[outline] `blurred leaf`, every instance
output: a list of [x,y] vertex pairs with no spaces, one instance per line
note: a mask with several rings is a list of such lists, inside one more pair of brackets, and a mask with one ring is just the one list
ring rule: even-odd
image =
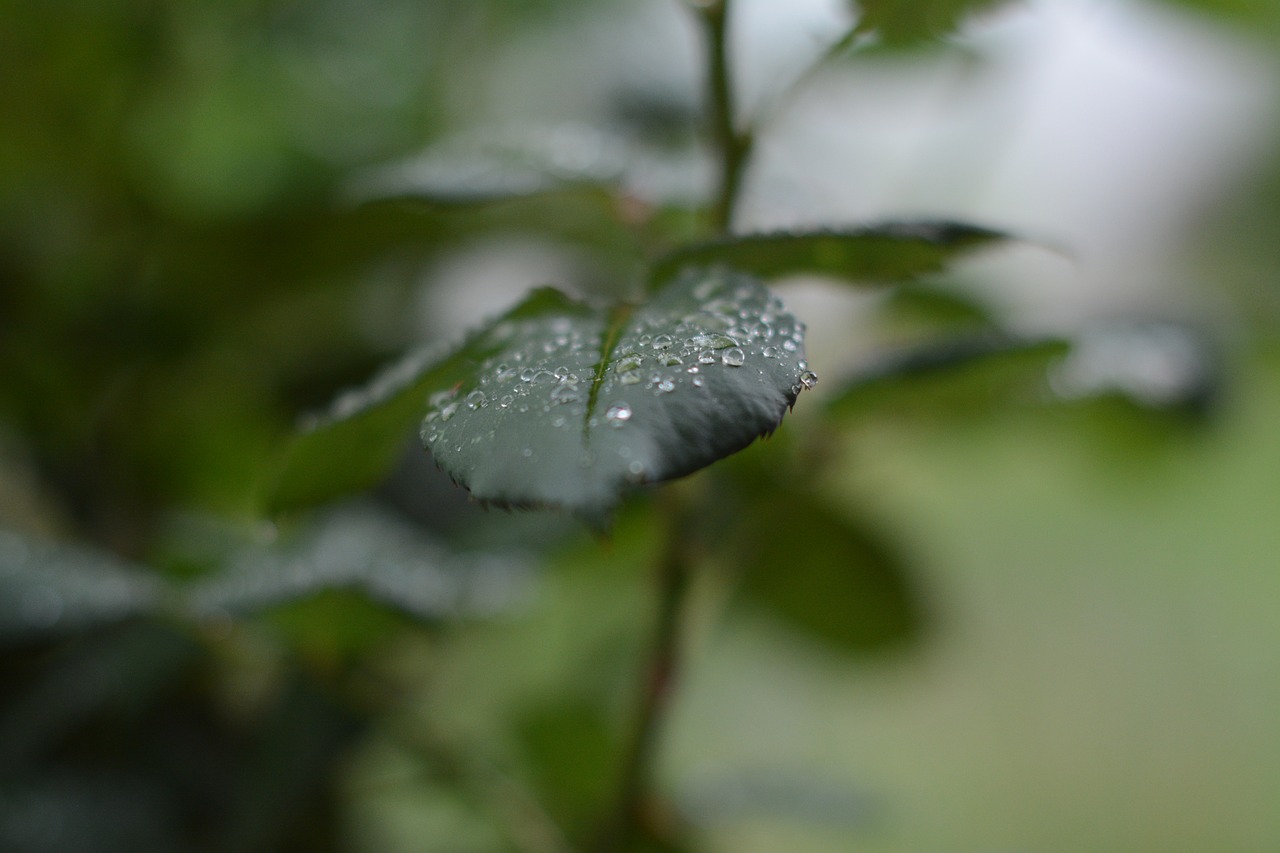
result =
[[827,502],[809,493],[786,487],[758,493],[745,518],[735,550],[742,573],[739,595],[744,603],[763,611],[791,627],[838,650],[865,654],[912,641],[921,631],[926,613],[901,558],[893,547],[856,520],[837,513]]
[[574,185],[617,188],[630,166],[626,140],[583,125],[568,124],[557,126],[524,126],[466,134],[438,143],[420,155],[409,160],[369,170],[353,179],[353,193],[367,199],[419,198],[438,204],[467,204],[529,196]]
[[945,222],[898,222],[872,225],[846,230],[768,233],[733,236],[680,248],[654,262],[650,282],[658,287],[687,266],[721,265],[766,279],[798,274],[821,275],[861,283],[891,283],[938,271],[964,253],[1012,239],[1008,234],[969,224]]
[[1170,323],[1149,321],[1133,322],[1107,321],[1092,324],[1075,337],[1069,354],[1052,371],[1053,388],[1060,398],[1070,400],[1112,394],[1124,396],[1140,407],[1151,409],[1178,410],[1191,414],[1205,414],[1217,399],[1222,379],[1217,357],[1207,339],[1193,329]]
[[142,569],[102,551],[27,538],[13,532],[0,530],[0,641],[26,640],[81,631],[98,626],[115,623],[152,610],[162,603],[168,590],[162,582]]
[[883,43],[893,46],[905,46],[932,39],[942,38],[957,30],[967,17],[1003,4],[1007,0],[855,0],[854,5],[860,12],[856,33],[875,33]]
[[357,590],[373,601],[420,620],[435,620],[472,615],[488,615],[506,608],[526,592],[531,567],[522,556],[492,554],[453,554],[414,526],[368,507],[350,507],[325,514],[293,541],[283,546],[246,549],[230,558],[225,569],[190,585],[186,592],[190,606],[197,616],[247,613],[314,596],[322,591]]
[[1000,334],[929,343],[885,356],[860,369],[828,403],[829,409],[840,414],[866,413],[890,407],[924,412],[932,418],[948,410],[981,408],[1022,398],[1034,401],[1043,399],[1047,391],[1049,368],[1069,350],[1069,343],[1058,339],[1021,339]]
[[905,323],[910,326],[921,326],[930,331],[952,328],[995,328],[998,322],[991,309],[975,296],[955,287],[919,282],[910,287],[898,288],[890,292],[879,306],[878,313],[888,322]]
[[604,782],[617,778],[622,747],[600,708],[586,701],[576,701],[541,708],[524,716],[516,725],[516,730],[533,777],[533,787],[541,804],[569,836],[581,837],[595,829],[595,824],[608,808],[615,793],[612,786]]
[[[645,144],[639,134],[615,132],[581,123],[521,124],[466,133],[438,143],[414,158],[365,171],[354,178],[351,189],[358,198],[373,199],[414,198],[442,205],[472,204],[533,196],[572,188],[593,189],[608,196],[629,195],[652,205],[700,199],[700,173],[705,172],[703,159],[693,157],[697,146],[676,149]],[[679,138],[691,141],[694,135],[688,131]],[[644,103],[655,107],[659,102],[646,99]],[[643,114],[652,120],[652,110]]]
[[0,783],[0,849],[17,853],[100,853],[104,851],[145,850],[166,853],[183,849],[175,817],[167,796],[152,779],[140,775],[111,769],[87,771],[79,768],[72,770],[48,770],[24,776],[16,783]]
[[426,408],[427,393],[437,380],[450,376],[456,360],[449,357],[447,347],[437,346],[416,350],[379,374],[366,386],[339,396],[326,414],[310,420],[288,446],[273,481],[268,483],[264,502],[267,512],[275,513],[315,504],[373,486],[385,474],[405,447],[407,433]]
[[814,380],[803,362],[803,327],[761,283],[751,277],[690,272],[656,293],[648,304],[591,307],[551,290],[537,291],[499,322],[477,333],[453,358],[461,369],[432,382],[433,401],[422,427],[423,440],[440,466],[481,501],[511,506],[558,506],[593,517],[609,512],[627,487],[681,477],[735,452],[775,429],[800,391]]

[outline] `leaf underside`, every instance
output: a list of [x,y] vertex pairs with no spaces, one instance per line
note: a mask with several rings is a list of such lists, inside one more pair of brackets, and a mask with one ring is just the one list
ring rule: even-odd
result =
[[507,506],[558,506],[589,517],[607,513],[630,486],[681,477],[734,452],[774,430],[801,390],[815,381],[804,360],[803,327],[758,280],[742,274],[714,270],[689,272],[655,293],[643,306],[589,307],[552,290],[540,290],[470,339],[457,356],[457,369],[448,371],[450,384],[437,384],[420,433],[440,467],[481,501]]
[[654,266],[651,281],[659,286],[687,266],[721,264],[766,279],[792,275],[821,275],[859,283],[894,283],[940,271],[962,253],[1010,239],[1008,234],[984,227],[954,222],[925,221],[880,223],[851,229],[765,233],[734,236],[683,247],[660,259]]

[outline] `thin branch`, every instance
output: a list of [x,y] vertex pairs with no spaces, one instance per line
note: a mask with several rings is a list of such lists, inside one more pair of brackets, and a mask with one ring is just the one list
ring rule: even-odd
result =
[[639,703],[631,740],[622,767],[614,816],[599,838],[595,850],[600,853],[622,850],[646,825],[646,809],[650,804],[654,766],[661,727],[666,715],[677,676],[685,608],[692,570],[693,557],[688,532],[690,514],[677,486],[668,486],[662,496],[666,542],[657,566],[659,596],[655,623],[650,643],[649,658],[640,687]]
[[708,104],[711,135],[719,157],[719,180],[712,211],[712,223],[717,232],[726,233],[730,228],[752,145],[752,135],[737,126],[735,116],[735,100],[730,65],[728,30],[729,0],[710,0],[693,6],[703,24],[707,44],[708,84]]

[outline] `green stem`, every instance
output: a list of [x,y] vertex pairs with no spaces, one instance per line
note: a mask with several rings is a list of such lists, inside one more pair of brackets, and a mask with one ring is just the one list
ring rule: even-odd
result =
[[602,834],[596,847],[598,853],[622,850],[645,829],[659,735],[676,681],[683,622],[693,562],[688,527],[689,512],[680,496],[680,486],[668,486],[662,497],[666,544],[656,566],[659,589],[656,618],[649,648],[649,658],[640,687],[639,703],[629,746],[623,762],[616,808],[611,822]]
[[696,5],[707,38],[709,116],[712,139],[719,156],[719,174],[717,191],[711,213],[713,226],[717,232],[724,233],[730,229],[752,143],[751,135],[737,127],[735,120],[735,107],[728,46],[728,28],[729,0],[711,0]]

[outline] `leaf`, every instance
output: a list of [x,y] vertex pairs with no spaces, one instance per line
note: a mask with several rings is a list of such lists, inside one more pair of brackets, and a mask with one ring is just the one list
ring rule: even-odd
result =
[[734,236],[680,248],[655,262],[650,281],[659,286],[686,266],[721,265],[766,279],[799,274],[820,275],[866,283],[886,283],[902,281],[944,269],[949,262],[966,252],[1012,238],[1007,234],[979,226],[951,222],[890,222],[843,230],[765,233]]
[[924,606],[895,547],[857,520],[833,511],[828,503],[799,488],[776,485],[772,491],[758,494],[736,543],[737,563],[744,570],[739,592],[743,600],[795,629],[840,651],[864,653],[898,646],[917,637],[925,620]]
[[122,621],[132,616],[151,611],[160,604],[167,590],[162,582],[142,569],[101,551],[33,539],[0,529],[0,640],[23,640],[73,632]]
[[1049,369],[1069,350],[1069,342],[1057,338],[1026,339],[1005,335],[987,335],[933,342],[887,355],[865,366],[840,389],[828,404],[833,411],[845,414],[868,411],[890,405],[907,407],[934,418],[946,408],[969,408],[1012,399],[1021,391],[1033,400],[1046,390]]
[[875,33],[883,43],[893,46],[906,46],[928,40],[942,38],[957,30],[967,17],[1000,5],[1005,0],[859,0],[854,4],[860,11],[856,33]]
[[587,306],[550,289],[536,292],[506,318],[473,337],[460,355],[468,367],[449,382],[435,382],[432,408],[422,424],[422,438],[439,465],[477,499],[505,506],[558,506],[595,518],[611,509],[628,487],[681,477],[737,451],[774,430],[801,390],[816,381],[804,362],[803,327],[758,280],[737,273],[691,271],[657,292],[646,305]]
[[356,506],[327,513],[293,541],[283,546],[246,548],[229,559],[225,569],[190,585],[186,591],[189,606],[197,616],[250,612],[308,598],[327,590],[355,589],[376,602],[423,621],[491,613],[506,607],[525,592],[532,567],[515,555],[478,554],[456,555],[415,527],[371,508]]
[[325,414],[307,419],[300,434],[291,440],[273,477],[268,480],[263,501],[266,512],[274,514],[320,503],[370,487],[384,477],[406,445],[408,432],[425,410],[426,388],[447,374],[450,363],[446,347],[429,347],[413,352],[380,373],[364,387],[341,394]]

